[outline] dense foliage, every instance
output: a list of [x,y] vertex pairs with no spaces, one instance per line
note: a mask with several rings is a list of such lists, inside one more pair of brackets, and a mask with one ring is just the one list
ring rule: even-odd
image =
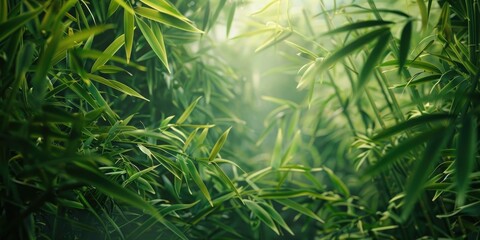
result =
[[0,239],[344,239],[478,238],[480,234],[480,217],[478,138],[480,57],[480,4],[477,0],[447,1],[341,1],[302,1],[272,0],[252,14],[247,24],[240,24],[246,1],[122,0],[99,1],[57,0],[37,1],[0,0],[0,172]]

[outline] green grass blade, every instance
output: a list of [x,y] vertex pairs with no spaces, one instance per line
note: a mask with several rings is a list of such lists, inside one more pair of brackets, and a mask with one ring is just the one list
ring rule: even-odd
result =
[[456,172],[455,174],[456,178],[457,198],[457,205],[462,206],[465,202],[466,196],[470,182],[470,174],[474,166],[476,160],[477,146],[477,123],[476,119],[471,115],[465,115],[463,119],[458,138],[457,143],[457,157],[455,161]]

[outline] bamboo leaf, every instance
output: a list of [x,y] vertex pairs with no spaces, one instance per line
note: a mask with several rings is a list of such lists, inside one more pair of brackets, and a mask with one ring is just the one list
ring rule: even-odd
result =
[[300,213],[301,213],[322,223],[324,223],[324,219],[323,221],[319,216],[309,209],[298,203],[292,200],[288,199],[273,199],[277,202]]
[[213,202],[212,202],[210,194],[207,187],[203,181],[196,167],[195,166],[193,161],[188,158],[184,158],[183,156],[179,155],[177,155],[177,159],[184,162],[188,175],[190,175],[195,183],[197,185],[204,196],[213,208]]
[[76,163],[75,166],[69,165],[66,169],[66,173],[71,177],[79,181],[87,184],[93,186],[108,196],[137,208],[141,210],[145,210],[145,212],[153,216],[160,222],[182,239],[187,240],[188,238],[174,225],[168,221],[165,220],[162,215],[161,216],[155,207],[154,207],[134,193],[109,180],[96,170],[84,164]]
[[[407,60],[409,51],[410,49],[410,45],[412,33],[412,21],[408,21],[404,28],[403,28],[400,40],[400,45],[398,62],[399,64],[399,73],[403,68]],[[417,1],[421,1],[423,0],[419,0]]]
[[164,0],[159,0],[155,1],[149,0],[142,0],[140,1],[160,12],[163,13],[170,15],[183,21],[190,22],[190,20],[181,14],[178,10],[178,9],[173,6],[166,1]]
[[356,90],[354,94],[358,96],[375,70],[378,64],[384,57],[384,52],[389,42],[390,38],[390,32],[385,32],[379,36],[377,42],[375,46],[370,53],[366,61],[363,66],[358,78],[358,82]]
[[370,176],[378,173],[387,169],[391,165],[398,159],[403,156],[407,154],[433,137],[439,132],[444,131],[445,127],[439,127],[441,128],[436,128],[425,131],[407,139],[391,149],[385,154],[373,165],[366,170],[365,175]]
[[381,26],[393,24],[395,22],[380,20],[363,20],[365,21],[361,21],[345,25],[334,29],[323,34],[327,36],[344,32],[352,31],[371,27]]
[[262,202],[260,204],[268,213],[275,222],[290,233],[292,236],[295,235],[279,213],[274,209],[274,207],[269,204]]
[[131,175],[128,179],[124,181],[122,185],[123,187],[127,186],[130,182],[134,181],[143,175],[147,173],[152,171],[160,165],[156,165],[142,170]]
[[135,22],[135,18],[133,14],[129,13],[128,11],[124,11],[124,25],[125,45],[126,60],[128,64],[130,61],[134,38]]
[[228,37],[230,33],[231,28],[233,21],[236,9],[236,4],[234,1],[228,13],[227,19],[226,32],[226,36]]
[[330,179],[333,184],[337,190],[345,196],[348,197],[350,196],[350,192],[348,188],[342,180],[335,175],[331,169],[324,167],[325,172],[326,172]]
[[244,201],[246,205],[252,212],[255,216],[256,216],[269,227],[278,235],[280,235],[280,233],[273,220],[268,212],[264,209],[257,203],[253,201],[249,200],[244,200]]
[[230,127],[222,134],[215,144],[210,153],[209,158],[209,162],[214,160],[219,152],[223,146],[225,142],[232,127]]
[[272,154],[271,161],[271,165],[272,169],[276,170],[276,169],[280,168],[281,164],[281,154],[283,139],[282,129],[280,127],[278,130],[276,139],[274,147]]
[[152,49],[153,51],[158,57],[162,62],[168,71],[170,72],[170,70],[168,66],[168,60],[167,58],[165,46],[163,42],[163,37],[160,41],[157,37],[152,30],[142,19],[138,18],[137,17],[137,22],[140,29],[145,38]]
[[457,143],[457,157],[455,161],[456,172],[455,173],[456,178],[457,198],[457,205],[462,206],[465,202],[467,192],[469,187],[470,181],[470,174],[474,166],[476,160],[477,146],[477,123],[476,119],[471,115],[465,115],[463,119],[458,138]]
[[427,8],[425,4],[424,0],[417,0],[417,2],[420,12],[422,25],[422,29],[425,30],[428,24],[428,19],[429,15],[427,11]]
[[144,17],[163,24],[176,28],[186,31],[191,32],[199,33],[203,33],[203,31],[202,31],[197,28],[192,24],[191,23],[181,19],[179,19],[170,15],[164,14],[160,12],[158,12],[152,9],[143,7],[137,7],[136,9],[135,7],[135,12]]
[[413,118],[412,118],[401,123],[395,125],[380,132],[374,136],[373,135],[372,140],[379,140],[393,135],[414,127],[421,124],[432,123],[437,121],[441,121],[451,119],[452,117],[451,115],[447,114],[437,113],[439,114],[428,114]]
[[[43,11],[43,7],[39,7],[28,12],[11,18],[5,21],[0,23],[0,41],[2,41],[17,30],[25,26],[26,23],[34,18]],[[5,9],[1,11],[7,11],[7,9]]]
[[[124,10],[129,12],[130,14],[134,15],[135,13],[132,7],[123,0],[111,0],[114,1],[119,5],[124,8]],[[113,14],[112,12],[111,14]]]
[[109,80],[97,75],[93,74],[87,74],[86,76],[90,79],[112,88],[130,96],[136,97],[144,100],[149,101],[149,100],[144,97],[140,94],[131,88],[124,84],[114,80]]
[[200,96],[189,105],[182,114],[177,121],[176,124],[181,124],[186,121],[192,112],[195,108],[195,107],[199,101],[202,97]]
[[422,158],[418,161],[416,161],[414,168],[409,178],[407,179],[407,183],[405,189],[405,195],[403,209],[401,216],[403,220],[407,219],[414,207],[417,200],[421,195],[423,191],[424,185],[428,177],[431,173],[434,166],[439,160],[441,156],[440,152],[447,142],[450,136],[453,129],[451,125],[450,129],[446,127],[444,131],[439,131],[432,135],[430,141],[428,142]]
[[366,44],[370,43],[370,42],[388,32],[389,32],[389,28],[380,28],[380,29],[372,31],[366,34],[359,37],[350,43],[344,46],[322,61],[317,71],[320,73],[328,69],[332,65],[343,58],[359,49]]
[[[408,60],[405,62],[405,66],[408,67],[422,69],[426,71],[438,74],[441,74],[442,72],[439,68],[432,64],[424,61],[417,60],[411,61],[413,60]],[[388,60],[390,61],[383,62],[380,66],[384,67],[387,66],[399,66],[399,61],[397,60]]]
[[117,38],[104,50],[102,55],[94,62],[92,68],[91,67],[91,72],[96,72],[99,67],[104,65],[123,45],[125,42],[125,35],[123,34]]

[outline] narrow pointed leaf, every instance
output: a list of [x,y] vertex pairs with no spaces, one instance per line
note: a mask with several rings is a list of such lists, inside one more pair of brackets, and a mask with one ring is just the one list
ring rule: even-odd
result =
[[91,72],[95,72],[99,67],[104,65],[123,45],[125,42],[125,35],[123,34],[117,38],[104,50],[102,55],[95,61],[91,69]]
[[126,60],[128,64],[130,62],[131,54],[133,46],[134,35],[135,25],[135,19],[134,15],[127,11],[124,11],[124,26],[125,42],[125,46]]
[[370,53],[366,61],[363,66],[358,78],[358,82],[357,87],[355,94],[358,97],[363,88],[367,83],[372,74],[375,70],[377,66],[384,56],[384,52],[389,42],[390,34],[386,32],[380,35],[375,46]]
[[154,53],[155,53],[165,66],[168,71],[170,72],[168,65],[168,60],[166,56],[166,51],[165,46],[162,41],[159,40],[152,30],[142,19],[138,18],[137,17],[137,22],[140,29],[145,38],[152,49]]
[[244,200],[244,201],[246,205],[253,213],[256,216],[277,234],[280,235],[279,231],[269,213],[264,209],[257,203],[253,201],[249,200]]
[[390,31],[388,28],[380,28],[382,29],[375,30],[359,37],[353,41],[336,51],[322,62],[321,63],[317,71],[321,73],[326,70],[335,63],[340,60],[359,49],[363,46],[371,42],[380,36]]
[[412,34],[412,21],[409,21],[403,28],[400,40],[399,57],[398,61],[399,63],[399,73],[403,68],[407,60],[409,51],[410,49],[410,45]]
[[202,97],[200,96],[189,105],[182,114],[179,118],[176,123],[179,124],[181,124],[187,120],[191,113],[194,109],[197,104]]
[[395,22],[380,20],[367,20],[365,21],[361,21],[353,23],[343,26],[339,27],[325,33],[323,34],[326,35],[331,35],[343,32],[346,32],[360,29],[365,28],[380,26],[389,25],[389,24],[393,24]]
[[130,96],[136,97],[144,100],[149,101],[149,100],[144,97],[140,94],[131,88],[124,84],[114,80],[110,80],[94,74],[87,74],[86,76],[91,80],[92,80],[107,86],[119,91]]
[[477,122],[475,118],[470,115],[464,116],[457,143],[457,157],[455,161],[456,172],[455,174],[456,178],[457,198],[457,202],[458,206],[462,206],[465,202],[466,196],[470,182],[470,173],[471,173],[476,160],[477,146]]
[[158,12],[152,9],[143,7],[137,7],[135,10],[138,14],[144,17],[163,24],[189,32],[204,33],[193,25],[191,23],[184,20],[179,19],[170,15],[164,14],[160,12]]
[[[26,23],[35,17],[40,13],[42,12],[43,8],[44,7],[40,7],[38,8],[23,14],[14,17],[7,20],[7,21],[0,23],[0,41],[4,40],[6,38],[20,28],[25,26]],[[7,9],[2,9],[2,11],[7,11]]]
[[215,144],[210,153],[209,157],[209,161],[210,161],[214,160],[219,152],[223,146],[228,136],[229,132],[231,129],[231,127],[230,127],[222,134]]

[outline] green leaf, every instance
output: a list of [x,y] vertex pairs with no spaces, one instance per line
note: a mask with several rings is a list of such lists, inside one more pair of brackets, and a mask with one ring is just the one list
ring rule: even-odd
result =
[[184,162],[189,174],[192,178],[196,185],[197,185],[204,196],[208,201],[213,208],[213,204],[207,187],[203,181],[194,163],[191,159],[187,158],[182,157],[184,156],[178,155],[177,158],[179,161],[183,161]]
[[183,21],[190,22],[190,20],[181,14],[178,10],[178,9],[173,6],[166,1],[164,0],[159,0],[155,1],[149,0],[142,0],[140,1],[160,12],[163,13],[170,15]]
[[189,105],[182,114],[177,121],[176,124],[181,124],[187,120],[191,113],[194,109],[197,104],[202,97],[200,96]]
[[365,28],[388,25],[392,24],[395,22],[380,20],[363,20],[365,21],[361,21],[345,25],[324,33],[325,36],[336,34],[338,33],[352,31],[364,28]]
[[288,199],[273,199],[277,202],[300,213],[301,213],[322,223],[324,223],[324,219],[323,221],[317,214],[316,215],[313,211],[306,207],[292,200]]
[[397,124],[380,132],[371,138],[374,141],[382,139],[407,130],[421,124],[434,123],[432,122],[447,120],[452,118],[451,114],[446,114],[439,113],[435,114],[428,114],[413,118]]
[[348,188],[339,177],[335,175],[331,169],[324,167],[325,172],[326,172],[336,189],[346,197],[348,198],[350,195],[349,189]]
[[370,43],[375,39],[389,32],[389,28],[381,28],[370,32],[355,39],[355,40],[336,51],[331,55],[327,58],[323,60],[317,70],[320,73],[328,69],[332,65],[343,58],[359,49],[366,44]]
[[[412,21],[408,21],[404,28],[403,28],[400,40],[400,44],[398,61],[399,65],[399,73],[403,68],[407,60],[409,51],[410,49],[410,45],[412,34]],[[420,1],[422,0],[417,0]]]
[[450,138],[450,136],[453,131],[453,127],[451,125],[449,128],[445,128],[445,131],[439,131],[432,135],[430,141],[428,142],[422,158],[418,161],[415,162],[414,168],[410,176],[407,180],[407,183],[405,189],[405,196],[402,214],[401,213],[401,218],[405,220],[407,219],[414,207],[417,200],[421,195],[426,181],[429,175],[432,173],[433,167],[439,160],[441,157],[441,151],[442,149]]
[[160,215],[156,208],[151,205],[139,196],[132,192],[111,181],[105,177],[95,169],[81,163],[77,163],[74,165],[68,165],[66,169],[67,175],[79,181],[87,184],[93,186],[104,194],[117,200],[123,202],[141,210],[143,210],[148,214],[155,217],[158,221],[164,225],[182,239],[187,240],[188,238],[174,225],[168,221],[165,220],[162,215]]
[[366,61],[363,66],[358,78],[358,82],[357,87],[355,92],[355,96],[360,96],[360,93],[375,70],[378,64],[384,57],[384,52],[389,43],[390,37],[390,32],[383,32],[379,37],[375,46],[370,53]]
[[264,209],[257,203],[253,201],[249,200],[244,200],[244,201],[246,205],[252,212],[255,216],[256,216],[269,227],[278,235],[280,235],[280,233],[273,220],[269,213]]
[[226,32],[227,37],[229,36],[230,32],[234,17],[236,9],[236,4],[234,1],[228,13],[227,19]]
[[131,54],[133,46],[134,35],[135,25],[135,16],[127,11],[124,11],[124,25],[125,45],[126,60],[128,64],[130,62]]
[[104,65],[123,45],[125,42],[125,35],[123,34],[117,38],[104,50],[102,55],[94,62],[92,68],[91,67],[91,72],[96,72],[99,67]]
[[476,160],[477,148],[477,122],[475,117],[470,114],[465,116],[464,115],[457,142],[457,157],[455,161],[456,172],[455,173],[456,178],[457,198],[457,205],[462,206],[465,202],[467,192],[469,187],[470,181],[470,174],[472,171]]
[[163,38],[160,34],[160,38],[157,38],[153,31],[142,19],[138,18],[137,17],[137,22],[140,29],[145,38],[150,46],[154,52],[162,62],[169,73],[171,71],[170,70],[168,66],[168,60],[167,58],[165,46],[163,40]]
[[214,160],[219,152],[223,146],[228,136],[229,132],[230,131],[232,127],[230,127],[222,134],[215,144],[210,153],[209,157],[209,161],[210,161]]
[[149,101],[149,100],[144,97],[140,94],[131,88],[124,84],[114,80],[109,80],[97,75],[93,74],[87,74],[86,76],[90,79],[117,90],[121,92],[130,96],[136,97],[144,100]]
[[161,13],[149,8],[142,7],[139,7],[135,8],[136,13],[144,17],[163,24],[176,28],[186,31],[191,32],[200,33],[204,33],[193,25],[189,22],[166,14]]
[[271,158],[271,165],[272,169],[276,170],[276,169],[280,168],[281,164],[281,159],[282,161],[281,155],[283,139],[282,129],[280,127],[278,130],[276,139],[274,147]]
[[[44,7],[39,7],[28,12],[14,17],[9,19],[8,20],[1,23],[0,24],[0,42],[2,41],[17,30],[23,27],[25,27],[25,24],[32,19],[42,12],[43,8]],[[8,9],[4,9],[5,12]]]
[[111,0],[113,1],[117,2],[116,3],[124,8],[124,10],[128,11],[130,14],[134,15],[135,13],[132,7],[123,0]]
[[287,224],[279,213],[270,205],[266,203],[262,202],[259,204],[263,206],[263,207],[268,213],[275,222],[286,230],[293,236],[294,234],[293,232]]
[[[405,66],[413,68],[423,69],[423,70],[434,73],[441,74],[442,72],[439,68],[432,64],[424,61],[417,60],[411,61],[413,60],[408,60],[405,62]],[[384,62],[380,65],[381,67],[392,66],[399,66],[399,61],[397,60],[391,60]]]
[[427,10],[427,8],[425,4],[424,0],[417,0],[417,2],[420,12],[422,25],[422,29],[425,30],[428,24],[428,20],[429,16]]
[[438,134],[438,132],[444,131],[445,127],[436,128],[432,129],[422,132],[417,135],[410,137],[404,141],[400,143],[391,149],[385,154],[373,165],[366,170],[365,175],[370,176],[378,173],[385,170],[389,166],[398,159],[403,156],[407,154],[411,151]]
[[124,187],[128,185],[130,182],[134,181],[143,175],[147,173],[152,171],[160,165],[154,165],[156,166],[152,166],[137,172],[133,174],[127,179],[123,182],[122,186]]

